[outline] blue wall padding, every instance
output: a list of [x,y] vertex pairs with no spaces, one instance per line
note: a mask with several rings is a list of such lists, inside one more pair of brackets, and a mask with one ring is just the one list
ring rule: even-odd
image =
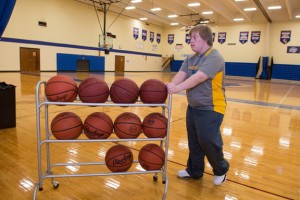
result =
[[105,71],[105,57],[101,56],[94,56],[84,55],[68,54],[58,53],[57,56],[57,71],[76,71],[77,69],[77,60],[89,60],[90,64],[90,71]]

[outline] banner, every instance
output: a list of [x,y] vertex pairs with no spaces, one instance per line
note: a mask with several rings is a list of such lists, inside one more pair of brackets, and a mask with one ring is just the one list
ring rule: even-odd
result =
[[289,42],[290,42],[291,36],[291,31],[281,31],[280,39],[281,43],[286,44]]
[[185,41],[187,44],[190,44],[191,38],[189,34],[186,34]]
[[161,34],[157,33],[156,40],[158,44],[161,42]]
[[133,35],[134,39],[137,39],[139,35],[139,29],[137,28],[133,28]]
[[260,40],[261,31],[252,31],[251,34],[251,41],[253,44],[257,44]]
[[221,45],[222,44],[226,41],[226,32],[221,32],[219,33],[218,34],[218,41]]
[[287,53],[300,53],[300,46],[288,46],[287,49]]
[[150,42],[152,43],[154,40],[154,32],[150,32]]
[[147,38],[147,30],[142,30],[142,39],[144,42]]
[[247,31],[243,32],[240,32],[240,34],[239,39],[240,43],[245,44],[248,40],[248,38],[249,32]]
[[174,42],[174,34],[168,34],[168,43],[171,44]]

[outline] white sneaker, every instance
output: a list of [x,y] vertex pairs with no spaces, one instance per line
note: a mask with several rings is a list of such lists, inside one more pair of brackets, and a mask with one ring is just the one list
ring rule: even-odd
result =
[[191,178],[191,177],[186,170],[181,170],[177,172],[177,176],[180,178]]
[[214,179],[213,181],[215,185],[220,185],[226,181],[226,174],[225,174],[221,176],[216,176],[215,174]]

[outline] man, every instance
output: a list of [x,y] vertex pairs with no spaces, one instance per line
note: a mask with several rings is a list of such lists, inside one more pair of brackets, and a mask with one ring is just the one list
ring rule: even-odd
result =
[[208,26],[200,25],[191,29],[189,33],[191,38],[190,45],[195,54],[185,59],[179,71],[174,77],[171,82],[167,84],[169,94],[177,93],[186,89],[188,104],[186,115],[186,122],[189,150],[189,156],[187,162],[187,166],[185,170],[178,171],[177,175],[181,178],[193,178],[197,179],[203,176],[205,165],[204,161],[205,155],[213,169],[215,185],[221,185],[226,179],[226,174],[229,169],[229,163],[224,159],[222,147],[223,143],[220,128],[226,108],[225,90],[223,81],[224,75],[224,59],[216,49],[213,49],[212,32]]

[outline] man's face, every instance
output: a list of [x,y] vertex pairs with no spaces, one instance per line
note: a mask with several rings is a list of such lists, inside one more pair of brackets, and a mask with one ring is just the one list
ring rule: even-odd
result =
[[192,32],[191,34],[191,38],[190,45],[192,50],[197,53],[201,53],[205,52],[203,50],[205,46],[206,42],[206,41],[201,38],[198,32]]

